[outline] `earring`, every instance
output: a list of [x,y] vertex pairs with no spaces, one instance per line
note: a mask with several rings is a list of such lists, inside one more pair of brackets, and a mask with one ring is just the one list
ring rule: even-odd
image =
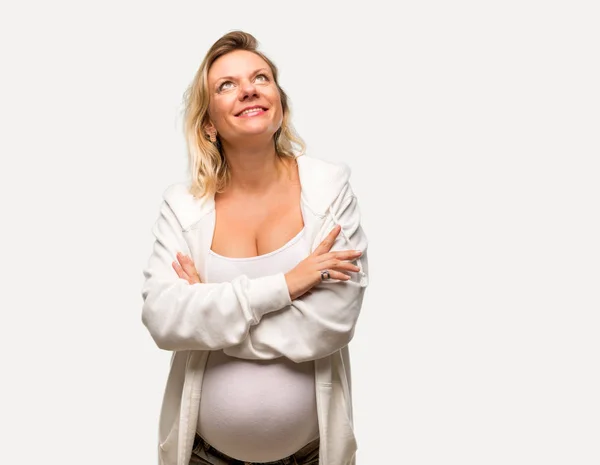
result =
[[213,143],[215,143],[217,139],[216,138],[216,131],[212,130],[214,131],[212,131],[208,133],[210,141]]

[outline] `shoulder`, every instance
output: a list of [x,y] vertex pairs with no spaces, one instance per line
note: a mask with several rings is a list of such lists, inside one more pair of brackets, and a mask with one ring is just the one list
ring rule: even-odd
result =
[[299,168],[304,170],[307,175],[312,178],[331,179],[332,177],[335,179],[342,179],[346,181],[350,178],[351,173],[351,169],[348,164],[340,161],[330,161],[312,156],[302,155],[297,158]]
[[329,161],[306,155],[302,155],[297,158],[302,189],[305,200],[313,210],[322,215],[339,197],[345,197],[350,189],[349,181],[351,176],[351,169],[346,163],[335,161]]
[[171,209],[179,221],[184,230],[188,229],[202,218],[206,214],[214,209],[214,197],[210,196],[202,198],[194,197],[191,192],[189,184],[184,182],[177,182],[169,185],[163,190],[162,199]]
[[169,185],[164,189],[162,196],[163,199],[168,201],[174,199],[187,197],[187,195],[191,195],[187,184],[183,182],[177,182]]

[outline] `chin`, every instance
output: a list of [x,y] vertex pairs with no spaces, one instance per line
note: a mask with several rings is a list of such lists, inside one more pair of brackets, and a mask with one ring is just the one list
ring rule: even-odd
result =
[[266,127],[262,127],[258,128],[259,127],[255,128],[244,128],[239,130],[239,134],[242,135],[254,136],[263,135],[268,135],[272,137],[274,135],[274,131],[272,131],[270,127],[264,128]]

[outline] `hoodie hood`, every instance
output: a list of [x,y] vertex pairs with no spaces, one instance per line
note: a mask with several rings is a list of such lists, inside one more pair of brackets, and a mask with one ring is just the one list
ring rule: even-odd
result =
[[[348,165],[338,162],[331,162],[305,155],[297,156],[302,201],[316,214],[322,216],[326,214],[327,210],[343,189],[350,179],[351,171]],[[189,190],[189,184],[181,182],[169,185],[163,193],[162,197],[169,205],[176,215],[180,222],[183,230],[188,230],[203,217],[214,210],[215,206],[214,195],[208,196],[201,199],[194,197]]]

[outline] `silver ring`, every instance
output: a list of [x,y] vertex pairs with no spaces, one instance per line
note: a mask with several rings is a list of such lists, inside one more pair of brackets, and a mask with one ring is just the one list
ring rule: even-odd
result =
[[331,278],[330,274],[328,270],[325,270],[321,271],[321,279],[322,281],[327,280]]

